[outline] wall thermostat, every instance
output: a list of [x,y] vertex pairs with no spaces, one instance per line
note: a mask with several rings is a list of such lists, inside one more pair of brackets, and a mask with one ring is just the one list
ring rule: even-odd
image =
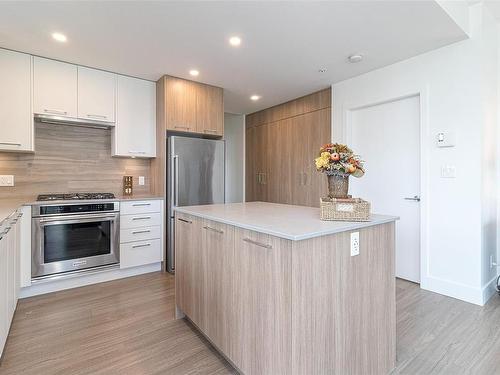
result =
[[454,147],[455,145],[455,134],[452,132],[438,132],[436,138],[437,146],[440,147]]

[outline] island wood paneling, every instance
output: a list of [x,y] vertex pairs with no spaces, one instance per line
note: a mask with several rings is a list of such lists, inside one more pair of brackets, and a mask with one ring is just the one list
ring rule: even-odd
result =
[[255,113],[246,116],[246,201],[261,201],[309,206],[319,206],[319,198],[327,194],[327,180],[324,175],[316,171],[314,165],[314,159],[317,155],[320,146],[331,141],[331,89],[328,89]]
[[292,374],[388,374],[395,366],[396,356],[395,255],[394,247],[395,223],[390,223],[368,227],[360,230],[360,255],[350,256],[350,231],[303,241],[294,242],[292,261],[292,329],[293,333],[292,354]]
[[[359,229],[360,243],[360,255],[350,256],[350,231],[298,241],[292,241],[227,225],[176,212],[177,219],[188,220],[177,225],[179,239],[176,243],[177,264],[176,273],[176,304],[232,363],[244,374],[388,374],[395,367],[396,353],[395,259],[395,222],[375,225]],[[204,239],[212,249],[209,254],[204,246],[199,246],[199,239],[204,237],[202,226],[208,226],[223,232]],[[218,312],[218,308],[223,306],[224,312]]]
[[[235,332],[231,317],[231,312],[234,304],[233,293],[234,278],[233,274],[234,268],[234,227],[220,223],[207,220],[202,220],[202,233],[201,240],[204,245],[200,250],[203,252],[202,257],[205,268],[203,286],[203,301],[204,308],[203,313],[204,317],[203,322],[207,336],[212,342],[224,352],[229,353],[230,349],[230,336]],[[221,270],[224,272],[213,272],[213,270]],[[214,319],[215,315],[219,318]]]
[[[292,304],[291,291],[291,280],[292,242],[284,239],[235,227],[233,279],[233,303],[229,321],[231,328],[229,358],[244,374],[270,374],[291,374],[292,352],[291,308]],[[225,272],[218,270],[214,272]]]
[[[123,175],[132,175],[134,179],[134,194],[150,194],[150,159],[111,158],[111,130],[79,127],[68,125],[60,125],[36,123],[35,128],[35,154],[0,153],[0,174],[15,175],[15,187],[0,187],[0,198],[34,198],[37,194],[61,192],[81,192],[90,191],[111,192],[121,196]],[[145,176],[145,186],[138,186],[138,176]]]

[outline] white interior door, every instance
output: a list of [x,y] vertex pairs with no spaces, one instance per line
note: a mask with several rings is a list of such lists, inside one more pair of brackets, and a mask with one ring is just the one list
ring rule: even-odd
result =
[[350,143],[351,148],[365,160],[366,174],[361,179],[350,178],[350,191],[353,196],[364,198],[372,203],[372,212],[377,213],[396,215],[401,218],[396,225],[396,276],[405,279],[420,283],[420,201],[412,199],[420,196],[420,108],[419,97],[416,96],[357,110],[351,112]]

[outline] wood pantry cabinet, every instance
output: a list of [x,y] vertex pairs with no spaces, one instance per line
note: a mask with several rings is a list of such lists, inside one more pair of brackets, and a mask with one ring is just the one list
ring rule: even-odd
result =
[[223,89],[217,87],[183,79],[169,76],[164,76],[158,82],[159,90],[162,90],[162,95],[158,95],[159,103],[158,101],[159,110],[164,112],[163,120],[158,124],[162,129],[180,132],[202,134],[208,136],[221,137],[223,134],[223,119],[224,115],[223,102]]
[[263,111],[246,116],[247,127],[246,132],[246,201],[260,201],[311,206],[319,206],[319,198],[327,193],[327,187],[326,178],[315,170],[314,160],[318,153],[320,146],[331,141],[331,101],[330,88]]
[[394,222],[378,224],[358,229],[360,237],[360,256],[350,256],[350,231],[343,232],[297,241],[280,238],[176,211],[176,275],[176,305],[221,352],[244,374],[387,374],[394,368],[396,352],[395,331],[396,324],[394,260]]
[[166,131],[190,135],[194,134],[205,137],[214,138],[221,138],[224,133],[224,122],[223,89],[221,88],[183,79],[169,76],[164,76],[157,81],[156,88],[157,111],[156,118],[156,158],[152,160],[151,167],[153,193],[165,196],[166,192],[165,182],[166,162]]

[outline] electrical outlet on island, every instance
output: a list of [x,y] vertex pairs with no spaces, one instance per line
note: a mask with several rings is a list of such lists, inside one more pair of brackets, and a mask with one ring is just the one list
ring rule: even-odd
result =
[[350,236],[351,236],[351,248],[350,253],[351,251],[351,256],[355,256],[359,255],[360,251],[359,238],[359,232],[352,232]]
[[139,176],[138,180],[138,184],[141,186],[144,186],[145,184],[145,177],[143,176]]

